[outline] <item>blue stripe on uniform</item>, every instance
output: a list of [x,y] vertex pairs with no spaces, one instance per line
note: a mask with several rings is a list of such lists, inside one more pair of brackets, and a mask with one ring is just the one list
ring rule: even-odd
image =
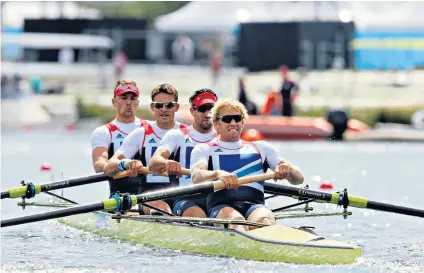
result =
[[247,165],[252,163],[259,159],[260,159],[260,155],[256,153],[252,153],[248,154],[227,154],[219,155],[219,159],[220,169],[229,172],[234,172],[246,166]]
[[242,171],[237,173],[238,178],[239,177],[243,177],[257,172],[261,170],[262,168],[262,164],[260,163],[258,164],[257,164],[246,169]]

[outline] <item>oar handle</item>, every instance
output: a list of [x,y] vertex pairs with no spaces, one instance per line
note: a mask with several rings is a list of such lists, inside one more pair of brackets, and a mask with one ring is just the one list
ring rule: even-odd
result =
[[[239,179],[240,185],[247,184],[255,182],[259,182],[275,178],[275,173],[273,172],[271,173],[262,174],[258,175],[254,175],[246,177],[241,178]],[[214,186],[214,190],[218,190],[225,189],[225,184],[223,181],[219,180],[213,182]]]
[[[164,173],[159,174],[152,172],[149,168],[145,167],[142,168],[142,173],[145,174],[154,174],[162,176],[168,176],[168,173],[166,172],[162,172]],[[130,176],[128,171],[124,171],[122,172],[121,172],[117,175],[112,178],[117,179],[118,179]],[[184,175],[186,175],[190,176],[190,171],[191,170],[182,168],[181,173]]]

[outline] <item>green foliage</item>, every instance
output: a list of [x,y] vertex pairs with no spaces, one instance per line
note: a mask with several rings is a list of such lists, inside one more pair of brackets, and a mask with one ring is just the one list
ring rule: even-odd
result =
[[105,16],[114,17],[112,16],[133,17],[146,18],[149,22],[152,22],[159,16],[170,13],[180,8],[190,1],[113,1],[109,2],[95,1],[81,1],[83,2],[78,2],[81,6],[99,9],[103,14]]
[[[76,102],[78,113],[79,118],[97,118],[101,119],[103,123],[109,122],[116,117],[116,113],[115,108],[111,107],[106,107],[94,104],[84,104],[82,97],[77,97]],[[151,110],[145,107],[139,107],[136,115],[141,119],[145,119],[150,120],[152,119],[152,114]]]
[[[423,109],[424,106],[418,105],[416,106],[405,107],[395,108],[383,108],[379,107],[373,108],[357,108],[347,109],[351,119],[356,119],[370,126],[374,125],[382,113],[386,116],[401,123],[408,124],[410,123],[412,115],[417,111]],[[321,117],[326,117],[327,107],[320,107],[306,110],[302,110],[300,109],[296,110],[296,115],[300,116]]]
[[[424,108],[420,105],[415,106],[389,109],[381,108],[361,108],[347,109],[351,118],[359,120],[372,127],[383,112],[387,116],[391,117],[403,123],[410,123],[411,117],[413,113]],[[76,102],[80,119],[81,118],[94,117],[100,118],[104,122],[108,122],[115,118],[116,113],[114,107],[106,107],[93,104],[84,104],[83,100],[79,97],[76,97]],[[298,116],[319,117],[326,117],[327,107],[318,107],[305,110],[299,109],[295,111]],[[137,117],[143,119],[152,120],[152,114],[151,110],[145,107],[140,107],[137,113]]]

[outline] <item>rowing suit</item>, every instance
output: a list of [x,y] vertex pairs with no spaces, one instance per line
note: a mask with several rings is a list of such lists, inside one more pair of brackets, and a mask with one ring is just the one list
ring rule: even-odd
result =
[[[207,165],[209,171],[222,170],[231,173],[236,174],[238,178],[251,175],[264,174],[268,168],[275,169],[278,164],[284,160],[274,148],[268,143],[264,141],[246,142],[241,140],[234,142],[224,142],[216,139],[207,144],[199,144],[193,149],[191,157],[191,169],[199,164],[203,164]],[[208,217],[215,218],[221,209],[227,206],[232,207],[237,210],[247,219],[256,208],[265,206],[264,193],[264,181],[242,185],[236,190],[218,190],[208,194],[207,201],[207,209]]]
[[[143,126],[147,121],[141,120],[136,118],[134,122],[130,123],[126,123],[118,122],[116,119],[104,125],[98,127],[94,130],[92,134],[91,141],[92,150],[98,147],[104,147],[108,148],[108,160],[112,157],[119,148],[128,134],[129,134],[134,130]],[[138,178],[125,177],[120,179],[109,179],[110,196],[119,191],[123,193],[127,192],[131,194],[136,194],[138,189]],[[139,157],[139,154],[135,154],[134,157]]]
[[[186,126],[177,122],[173,128],[167,130],[161,129],[157,126],[156,122],[145,123],[143,127],[136,129],[127,136],[117,152],[121,154],[126,158],[132,158],[140,160],[144,166],[148,166],[151,158],[158,147],[163,136],[172,129],[181,129],[186,128]],[[179,184],[178,179],[170,177],[166,177],[149,173],[148,175],[140,175],[138,176],[141,180],[139,184],[138,194],[156,190],[171,187],[177,187]],[[172,207],[174,200],[164,200]],[[137,158],[133,158],[138,152],[140,156]],[[173,159],[175,155],[171,154],[171,159]]]
[[[184,168],[190,169],[190,159],[192,150],[197,144],[208,143],[216,137],[216,132],[213,128],[210,133],[201,133],[195,130],[193,126],[184,128],[174,129],[165,134],[160,143],[160,147],[175,155],[174,160],[180,163],[183,169]],[[204,197],[198,198],[183,197],[177,200],[173,206],[173,214],[180,216],[184,213],[184,211],[194,206],[198,206],[206,212],[206,198]],[[190,176],[183,175],[179,180],[179,185],[184,186],[192,184]]]

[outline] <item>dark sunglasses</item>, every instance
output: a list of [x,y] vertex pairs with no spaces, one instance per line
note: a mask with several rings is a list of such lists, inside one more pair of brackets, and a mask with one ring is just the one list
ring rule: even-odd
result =
[[213,104],[203,104],[205,105],[197,106],[192,106],[193,109],[199,112],[204,113],[211,110],[214,106]]
[[233,119],[237,123],[242,121],[242,116],[240,115],[227,115],[225,116],[217,117],[217,120],[221,120],[223,122],[227,123],[231,123]]
[[174,107],[177,103],[178,102],[165,102],[167,103],[161,102],[153,102],[151,103],[155,106],[153,107],[157,109],[161,109],[165,106],[168,109],[170,109]]

